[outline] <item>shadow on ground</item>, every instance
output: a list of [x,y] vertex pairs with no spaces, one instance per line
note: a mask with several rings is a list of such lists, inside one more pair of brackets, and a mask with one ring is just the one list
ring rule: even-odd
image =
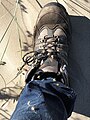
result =
[[77,113],[84,115],[88,117],[90,117],[90,20],[88,18],[81,16],[71,16],[72,28],[72,40],[70,45],[69,60],[69,73],[71,80],[71,85],[75,90],[77,94],[77,97],[74,111]]

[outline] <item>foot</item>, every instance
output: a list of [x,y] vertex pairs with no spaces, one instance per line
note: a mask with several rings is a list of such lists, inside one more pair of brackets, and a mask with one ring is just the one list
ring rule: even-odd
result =
[[49,3],[43,7],[39,15],[38,16],[34,32],[34,55],[31,57],[29,58],[28,63],[32,62],[32,63],[34,66],[29,75],[30,75],[28,79],[30,80],[31,73],[33,76],[38,73],[39,70],[43,71],[44,73],[46,72],[51,73],[55,73],[57,77],[57,75],[59,75],[63,77],[59,79],[63,79],[65,85],[66,84],[67,86],[68,82],[68,76],[66,66],[67,68],[68,62],[67,58],[68,54],[68,44],[70,40],[71,36],[71,28],[70,21],[68,13],[67,13],[65,8],[60,4],[58,3],[53,2]]

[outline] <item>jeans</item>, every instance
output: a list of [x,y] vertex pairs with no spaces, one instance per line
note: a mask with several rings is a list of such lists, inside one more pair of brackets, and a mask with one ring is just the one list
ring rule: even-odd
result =
[[73,110],[75,100],[76,96],[75,92],[70,88],[61,83],[62,82],[57,81],[53,81],[53,78],[48,78],[45,80],[46,79],[40,80],[34,80],[27,83],[22,92],[18,101],[18,103],[14,112],[12,115],[10,120],[67,120],[67,119],[71,114]]

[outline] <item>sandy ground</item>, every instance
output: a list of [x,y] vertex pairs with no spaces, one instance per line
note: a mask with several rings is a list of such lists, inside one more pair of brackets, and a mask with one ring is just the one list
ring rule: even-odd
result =
[[[36,19],[39,12],[41,8],[40,7],[36,0],[19,0],[19,4],[16,3],[16,0],[1,0],[0,9],[0,120],[9,120],[11,115],[13,112],[17,103],[18,98],[23,87],[24,87],[25,73],[26,75],[25,69],[27,68],[25,68],[21,71],[19,70],[20,68],[23,64],[22,60],[22,56],[27,52],[32,50],[33,40],[32,42],[33,31]],[[65,6],[69,14],[70,14],[72,26],[72,39],[70,47],[69,64],[69,72],[71,83],[71,85],[75,90],[77,94],[77,98],[74,111],[69,119],[70,120],[90,120],[90,90],[89,92],[90,86],[90,34],[90,1],[88,0],[59,0],[59,2]],[[47,3],[55,0],[38,0],[42,7],[43,6]]]

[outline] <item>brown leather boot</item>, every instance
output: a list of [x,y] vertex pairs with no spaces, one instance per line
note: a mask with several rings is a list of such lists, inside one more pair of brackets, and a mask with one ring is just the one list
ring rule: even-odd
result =
[[[55,80],[62,80],[60,81],[67,85],[69,84],[68,79],[67,67],[68,63],[68,45],[70,41],[71,37],[71,28],[70,19],[68,14],[66,10],[61,4],[53,2],[52,2],[50,3],[49,3],[42,8],[38,16],[35,27],[34,32],[34,41],[33,39],[34,45],[34,51],[31,52],[25,55],[23,60],[29,65],[32,66],[33,64],[33,69],[31,70],[29,75],[28,76],[26,81],[28,82],[33,76],[35,80],[36,79],[40,79],[42,78],[41,75],[42,74],[45,74],[43,76],[53,76],[57,79]],[[49,73],[47,74],[44,73]]]

